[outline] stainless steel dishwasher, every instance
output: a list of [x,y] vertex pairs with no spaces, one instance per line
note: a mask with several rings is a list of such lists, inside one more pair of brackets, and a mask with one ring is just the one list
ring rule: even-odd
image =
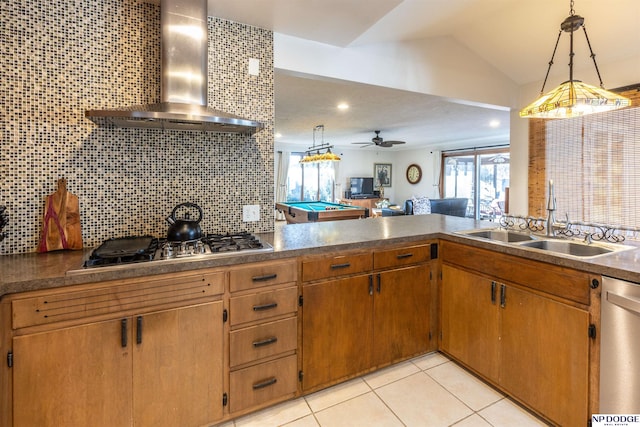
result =
[[600,404],[599,413],[604,414],[640,414],[640,284],[625,281],[613,278],[603,277],[602,286],[601,317],[601,360],[600,383]]

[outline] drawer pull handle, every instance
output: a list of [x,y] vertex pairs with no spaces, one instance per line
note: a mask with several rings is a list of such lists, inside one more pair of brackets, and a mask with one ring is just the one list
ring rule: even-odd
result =
[[351,266],[351,265],[348,261],[347,263],[337,264],[333,264],[329,267],[332,269],[336,269],[347,268]]
[[267,274],[269,275],[257,276],[252,277],[252,280],[255,282],[262,281],[266,281],[274,279],[277,277],[277,274]]
[[276,383],[277,379],[274,377],[271,378],[252,385],[253,390],[256,390],[264,388],[272,385]]
[[274,302],[275,303],[270,303],[266,304],[253,306],[253,311],[260,311],[267,310],[275,308],[277,308],[278,304]]
[[278,341],[277,337],[272,337],[258,341],[255,341],[252,343],[255,348],[260,347],[271,344],[275,343]]
[[403,254],[399,254],[397,255],[397,259],[401,259],[413,257],[413,253],[405,253]]
[[491,303],[494,304],[496,303],[496,291],[497,283],[496,281],[492,281],[491,284]]
[[142,344],[142,329],[143,325],[142,316],[138,316],[137,319],[137,324],[136,339],[136,343],[138,344]]
[[121,347],[126,348],[128,343],[127,344],[128,338],[127,340],[128,333],[127,329],[128,329],[127,323],[127,319],[126,318],[121,320]]

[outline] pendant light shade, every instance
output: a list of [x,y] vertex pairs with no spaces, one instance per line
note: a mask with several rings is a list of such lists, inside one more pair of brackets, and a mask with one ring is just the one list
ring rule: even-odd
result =
[[[519,112],[521,118],[571,118],[599,112],[609,111],[630,106],[631,102],[627,97],[605,90],[602,81],[592,48],[584,24],[584,18],[575,14],[573,7],[574,1],[570,1],[570,16],[563,21],[543,84],[540,97]],[[600,87],[589,85],[573,78],[573,33],[580,28],[583,29],[590,52],[600,83]],[[569,71],[569,80],[544,95],[544,90],[562,32],[568,32],[570,36]]]
[[609,91],[582,82],[578,80],[564,82],[559,86],[536,100],[531,104],[520,111],[520,116],[524,118],[567,118],[608,111],[617,109],[631,105],[631,103],[629,99]]
[[[339,156],[331,151],[332,146],[324,142],[324,125],[317,125],[313,131],[313,145],[305,153],[304,157],[300,161],[300,163],[309,164],[323,162],[336,162],[342,160]],[[316,131],[322,131],[321,144],[317,145],[315,137]]]

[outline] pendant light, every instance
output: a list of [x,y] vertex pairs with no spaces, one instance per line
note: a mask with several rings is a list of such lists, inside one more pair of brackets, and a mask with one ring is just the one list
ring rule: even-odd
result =
[[[339,156],[331,151],[332,146],[324,142],[324,125],[316,125],[313,130],[313,143],[312,147],[309,147],[304,156],[300,161],[300,163],[336,162],[342,160]],[[321,145],[316,145],[316,131],[321,131]]]
[[[570,15],[562,23],[540,94],[538,99],[520,111],[519,115],[523,118],[565,118],[576,117],[593,113],[608,111],[630,106],[632,102],[627,98],[615,93],[605,90],[595,58],[584,24],[584,18],[574,13],[574,0],[570,0]],[[573,33],[581,27],[584,31],[586,40],[600,83],[600,88],[573,79]],[[544,90],[558,45],[561,36],[563,31],[570,33],[569,74],[569,80],[544,95]]]

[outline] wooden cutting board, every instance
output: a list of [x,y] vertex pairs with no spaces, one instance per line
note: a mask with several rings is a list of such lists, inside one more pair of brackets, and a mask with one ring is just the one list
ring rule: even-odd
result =
[[38,248],[38,252],[45,252],[66,249],[82,249],[83,245],[82,240],[79,207],[79,201],[77,196],[67,191],[66,184],[66,180],[63,178],[57,181],[58,188],[56,192],[46,197],[46,201],[43,219],[43,225],[41,238]]

